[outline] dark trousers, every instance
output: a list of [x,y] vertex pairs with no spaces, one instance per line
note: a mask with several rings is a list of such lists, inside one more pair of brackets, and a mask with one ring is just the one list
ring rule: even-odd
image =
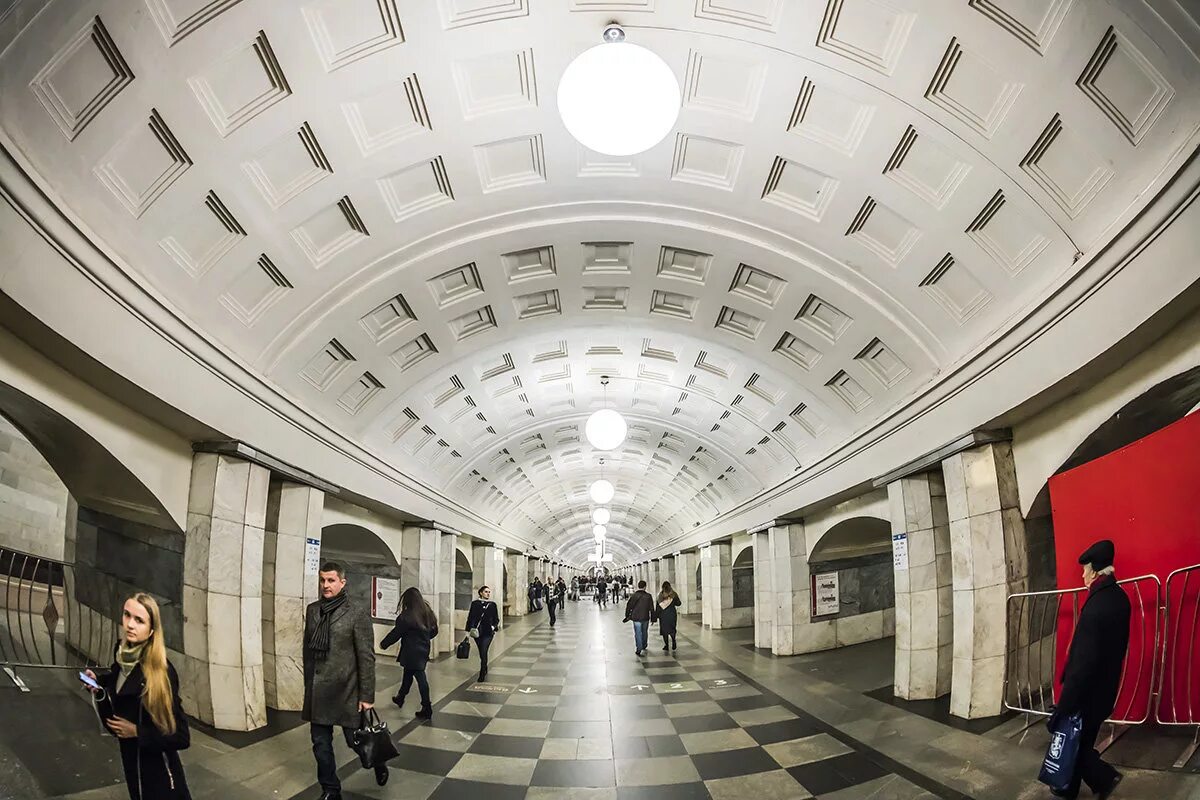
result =
[[1078,796],[1081,782],[1085,782],[1094,793],[1109,789],[1117,775],[1116,770],[1101,759],[1100,755],[1094,747],[1104,720],[1084,719],[1082,727],[1075,773],[1069,788],[1061,796],[1071,798]]
[[676,634],[672,632],[670,633],[665,633],[661,634],[664,642],[664,650],[667,649],[668,643],[673,648],[677,648],[676,641]]
[[402,682],[397,694],[397,698],[402,704],[410,689],[414,680],[416,681],[422,704],[422,710],[431,708],[429,685],[425,669],[414,669],[405,667],[403,674]]
[[556,622],[556,609],[557,601],[551,597],[547,604],[548,613],[551,626],[554,626]]
[[482,637],[475,640],[478,651],[480,662],[480,670],[479,681],[485,680],[488,670],[488,651],[493,638],[489,636],[485,638]]
[[[313,751],[317,765],[318,782],[324,792],[340,793],[341,784],[337,774],[337,765],[333,748],[333,726],[310,723],[310,734]],[[351,746],[351,731],[343,726],[342,730],[347,746]]]

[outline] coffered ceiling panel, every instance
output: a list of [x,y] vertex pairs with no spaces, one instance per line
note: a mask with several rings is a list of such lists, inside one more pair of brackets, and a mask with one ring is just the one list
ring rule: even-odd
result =
[[[1200,76],[1193,33],[1171,31],[1160,14],[1171,2],[916,0],[563,0],[18,0],[0,13],[0,118],[4,138],[54,199],[132,276],[175,307],[190,323],[311,410],[414,477],[528,540],[578,558],[591,538],[587,483],[603,474],[617,485],[609,548],[625,559],[750,502],[893,410],[1017,319],[1119,229],[1169,176],[1200,122]],[[600,155],[575,144],[556,115],[558,76],[612,18],[674,68],[684,95],[677,128],[650,151],[626,159]],[[609,404],[630,420],[629,441],[609,455],[592,450],[580,433],[587,414]]]

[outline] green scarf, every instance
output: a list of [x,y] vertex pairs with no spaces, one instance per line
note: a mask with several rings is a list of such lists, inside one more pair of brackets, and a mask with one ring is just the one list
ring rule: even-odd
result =
[[147,640],[134,645],[130,645],[126,642],[122,641],[118,649],[116,658],[117,664],[123,675],[127,678],[132,671],[140,662],[142,654],[149,642],[149,638]]

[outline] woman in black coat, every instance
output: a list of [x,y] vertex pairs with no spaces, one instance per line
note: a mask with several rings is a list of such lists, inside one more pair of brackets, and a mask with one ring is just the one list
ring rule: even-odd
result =
[[153,597],[139,592],[125,601],[122,616],[122,638],[117,646],[113,666],[100,676],[88,669],[85,673],[101,686],[92,690],[105,725],[118,739],[123,768],[131,800],[190,800],[190,794],[178,752],[190,746],[190,734],[179,696],[179,677],[167,658],[159,608]]
[[491,601],[491,588],[485,585],[478,589],[478,598],[472,601],[469,611],[466,625],[469,635],[476,640],[480,661],[480,671],[478,680],[482,682],[486,679],[488,668],[488,652],[493,636],[500,626],[499,614],[495,603]]
[[426,668],[430,657],[431,643],[438,635],[438,624],[433,611],[417,587],[409,587],[401,596],[401,609],[393,628],[384,638],[380,645],[381,649],[386,649],[399,640],[401,646],[396,660],[403,668],[402,683],[392,701],[401,709],[414,680],[417,684],[422,704],[415,716],[421,719],[430,719],[432,715],[429,686],[426,674]]
[[664,644],[663,651],[673,650],[677,648],[676,636],[677,628],[677,608],[681,605],[681,601],[668,581],[663,581],[662,590],[657,598],[655,606],[652,610],[652,616],[657,619]]

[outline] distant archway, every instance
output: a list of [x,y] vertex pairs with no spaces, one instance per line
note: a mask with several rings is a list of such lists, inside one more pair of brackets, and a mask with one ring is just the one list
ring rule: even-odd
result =
[[[347,582],[345,590],[351,599],[362,604],[361,608],[372,609],[372,578],[400,579],[400,568],[394,552],[379,535],[370,529],[360,525],[349,523],[335,523],[322,528],[321,563],[336,562],[344,569]],[[382,620],[392,618],[398,609],[377,608],[375,617]]]
[[461,550],[455,548],[454,606],[456,611],[468,611],[474,597],[473,572],[472,566],[469,560]]
[[754,608],[754,557],[753,547],[747,547],[739,553],[732,566],[732,608]]

